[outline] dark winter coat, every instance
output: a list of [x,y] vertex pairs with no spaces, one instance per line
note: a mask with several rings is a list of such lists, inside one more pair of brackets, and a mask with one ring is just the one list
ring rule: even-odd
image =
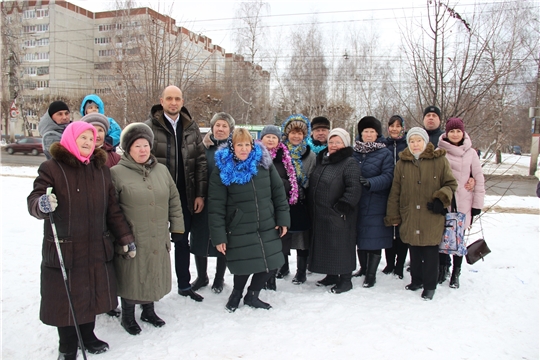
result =
[[52,158],[51,154],[49,150],[52,144],[56,142],[60,142],[63,133],[65,129],[69,124],[57,124],[51,117],[47,111],[40,119],[38,126],[38,131],[42,138],[42,144],[44,153],[47,159],[51,159]]
[[[245,275],[262,272],[268,272],[278,268],[284,264],[281,241],[276,226],[290,226],[289,209],[282,181],[272,163],[272,159],[267,151],[262,145],[255,142],[255,146],[263,148],[263,156],[257,167],[257,174],[251,177],[250,181],[244,184],[233,183],[228,186],[224,185],[220,176],[220,165],[217,164],[210,177],[210,181],[208,202],[210,235],[214,246],[225,243],[227,263],[230,272],[235,275]],[[220,151],[231,151],[224,147]]]
[[446,132],[443,130],[439,127],[439,128],[433,130],[429,130],[425,129],[428,134],[429,138],[429,142],[433,144],[434,148],[437,148],[438,146],[440,136]]
[[[190,212],[193,213],[194,202],[196,197],[207,197],[207,167],[205,151],[198,125],[193,119],[186,108],[183,106],[179,114],[182,127],[182,147],[181,151],[183,162],[187,200],[187,204]],[[152,149],[152,153],[160,163],[166,165],[177,185],[179,184],[178,177],[177,161],[178,155],[177,143],[175,134],[171,133],[165,122],[169,121],[163,116],[163,109],[161,105],[154,105],[151,110],[151,118],[144,123],[151,127],[154,134],[154,140]]]
[[55,143],[50,148],[53,159],[43,162],[39,167],[33,190],[27,198],[29,213],[39,219],[45,219],[41,269],[41,299],[40,318],[43,323],[54,326],[61,327],[74,325],[70,310],[50,222],[49,215],[41,212],[38,205],[40,196],[46,193],[47,187],[52,186],[59,204],[53,215],[67,273],[73,303],[79,325],[95,321],[95,316],[117,307],[116,279],[112,260],[114,255],[113,239],[109,233],[110,229],[120,245],[125,245],[134,240],[129,227],[117,201],[114,187],[112,183],[109,168],[105,166],[106,154],[102,149],[96,149],[89,165],[84,165],[59,143]]
[[124,153],[119,164],[111,169],[112,178],[121,207],[131,227],[136,240],[137,252],[134,259],[126,259],[120,255],[115,256],[115,267],[118,283],[118,295],[126,299],[142,301],[158,301],[171,291],[171,262],[169,253],[171,248],[170,233],[184,233],[184,221],[178,192],[175,184],[166,167],[156,162],[155,157],[151,156],[153,162],[148,165],[142,165],[135,162],[128,153]]
[[327,151],[321,151],[317,156],[317,164],[310,178],[309,202],[311,206],[312,220],[312,237],[310,253],[309,271],[326,274],[342,274],[351,273],[356,267],[355,253],[356,237],[357,205],[363,190],[359,180],[361,172],[355,161],[351,156],[353,152],[352,147],[346,147],[329,156]]
[[369,188],[364,187],[362,193],[358,206],[357,235],[357,245],[359,250],[377,250],[392,247],[393,235],[393,229],[386,227],[384,223],[388,198],[392,184],[394,168],[394,161],[391,151],[387,148],[381,148],[369,153],[360,153],[355,151],[353,156],[360,168],[362,176],[368,180],[370,184]]
[[394,162],[395,165],[399,159],[399,153],[401,153],[406,147],[407,149],[406,132],[403,137],[400,139],[394,139],[391,137],[387,137],[384,142],[389,150],[391,151],[393,156]]
[[[223,257],[223,254],[217,251],[217,250],[210,240],[210,233],[208,223],[208,199],[205,197],[205,205],[203,209],[200,213],[193,213],[190,235],[190,250],[194,255],[206,257]],[[208,181],[215,166],[215,161],[214,156],[218,146],[226,142],[226,140],[219,141],[214,139],[210,132],[208,132],[203,139],[203,144],[206,150]]]
[[440,244],[445,222],[445,215],[435,214],[427,209],[427,203],[432,201],[436,198],[440,200],[446,208],[450,205],[453,193],[457,187],[457,182],[454,177],[449,163],[445,156],[446,151],[442,149],[434,150],[433,144],[429,143],[417,161],[407,147],[401,154],[395,168],[392,188],[388,199],[387,214],[385,221],[386,225],[400,224],[400,235],[403,242],[415,246],[434,246]]

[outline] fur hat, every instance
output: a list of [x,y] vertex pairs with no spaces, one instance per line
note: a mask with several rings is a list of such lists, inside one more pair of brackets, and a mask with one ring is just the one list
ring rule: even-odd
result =
[[319,128],[323,128],[330,129],[330,121],[325,117],[320,116],[313,118],[311,122],[311,127],[312,131]]
[[266,125],[263,129],[260,134],[260,139],[261,139],[265,136],[270,134],[273,135],[277,136],[279,140],[281,140],[282,134],[280,128],[274,125]]
[[98,126],[102,127],[105,131],[105,133],[108,133],[110,125],[108,120],[107,117],[99,113],[91,113],[87,115],[86,115],[79,120],[89,123],[94,126]]
[[361,139],[362,131],[367,128],[371,128],[375,130],[377,132],[378,136],[382,135],[382,126],[380,121],[379,120],[372,116],[366,116],[361,119],[358,124],[358,134]]
[[351,142],[350,136],[348,132],[345,130],[341,128],[335,128],[330,131],[330,132],[328,136],[328,141],[330,141],[331,137],[336,136],[340,137],[340,138],[343,142],[345,146],[345,147],[349,147]]
[[126,152],[129,152],[131,145],[138,139],[142,138],[147,139],[149,143],[151,149],[153,145],[154,135],[150,127],[144,123],[137,122],[129,124],[125,127],[121,134],[120,141],[121,148]]
[[61,101],[55,101],[50,104],[48,111],[49,117],[50,115],[52,119],[52,117],[56,112],[67,110],[69,113],[69,108],[67,104],[65,102]]
[[417,127],[412,127],[408,132],[406,137],[407,143],[408,144],[409,143],[409,139],[413,136],[421,136],[424,141],[426,146],[429,142],[429,137],[427,133],[423,128]]
[[228,123],[230,130],[231,135],[232,133],[235,125],[235,121],[232,116],[227,113],[223,112],[219,112],[214,115],[210,121],[210,126],[212,130],[217,121],[220,120],[226,121]]
[[462,131],[463,133],[465,132],[464,128],[464,124],[461,118],[450,118],[446,123],[445,132],[446,130],[446,132],[447,137],[450,130],[458,129]]
[[301,114],[293,114],[286,119],[282,125],[282,132],[284,137],[287,138],[290,132],[294,129],[298,129],[302,131],[304,135],[304,138],[308,138],[311,134],[311,125],[308,118]]
[[438,115],[439,119],[441,115],[440,109],[438,107],[434,106],[429,106],[425,108],[423,115],[425,117],[427,114],[432,112]]

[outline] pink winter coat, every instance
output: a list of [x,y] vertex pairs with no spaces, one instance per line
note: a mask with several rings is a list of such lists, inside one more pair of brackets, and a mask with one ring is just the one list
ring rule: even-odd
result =
[[[447,141],[445,132],[440,136],[438,146],[442,149],[446,149],[446,156],[451,166],[452,172],[458,183],[458,187],[455,194],[458,211],[466,214],[466,228],[470,226],[471,220],[471,209],[473,208],[482,210],[484,203],[485,190],[483,173],[479,158],[476,151],[472,147],[472,143],[468,134],[465,131],[463,144],[459,146],[454,145]],[[475,186],[473,191],[468,191],[464,187],[471,175],[475,180]]]

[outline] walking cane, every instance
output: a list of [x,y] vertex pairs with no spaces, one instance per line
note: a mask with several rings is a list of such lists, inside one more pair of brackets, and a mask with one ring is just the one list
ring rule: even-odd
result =
[[[53,217],[53,212],[49,212],[49,217],[51,224],[53,234],[58,255],[60,265],[63,277],[65,287],[70,308],[73,318],[75,326],[77,336],[79,341],[79,345],[82,351],[83,357],[84,360],[87,360],[85,349],[80,331],[75,312],[68,284],[68,280],[66,271],[61,250],[57,233],[56,228]],[[48,187],[46,192],[47,196],[51,194],[53,189],[52,187]]]

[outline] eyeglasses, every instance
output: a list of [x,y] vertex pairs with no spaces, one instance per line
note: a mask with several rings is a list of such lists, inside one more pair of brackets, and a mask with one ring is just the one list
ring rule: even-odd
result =
[[337,146],[344,145],[343,142],[334,142],[332,141],[327,143],[329,144],[327,145],[332,146]]

